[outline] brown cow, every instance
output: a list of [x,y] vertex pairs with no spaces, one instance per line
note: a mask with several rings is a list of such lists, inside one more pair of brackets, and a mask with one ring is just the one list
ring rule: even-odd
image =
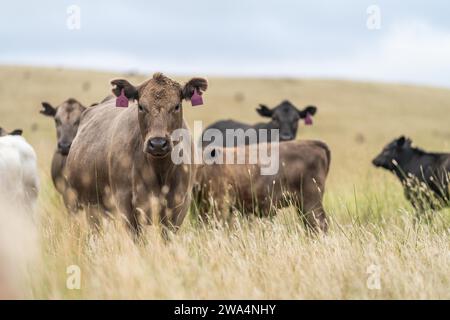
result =
[[[323,194],[330,163],[330,151],[325,143],[318,141],[290,141],[279,144],[279,171],[274,175],[261,175],[261,164],[248,164],[249,146],[233,148],[233,154],[237,154],[238,148],[246,148],[246,159],[245,164],[218,164],[202,165],[197,172],[196,203],[198,211],[204,218],[212,209],[227,217],[230,208],[234,207],[244,212],[252,212],[267,215],[275,209],[285,207],[294,204],[298,209],[306,225],[315,230],[319,229],[326,232],[328,226],[325,212],[322,203]],[[216,157],[222,156],[230,149],[217,147],[211,150],[210,157]],[[261,148],[268,144],[259,144]]]
[[152,222],[156,218],[162,223],[164,234],[169,229],[175,230],[181,225],[188,207],[195,173],[194,166],[190,164],[175,164],[171,158],[171,150],[176,146],[170,135],[177,129],[187,128],[183,119],[182,100],[189,100],[196,89],[200,94],[207,89],[207,81],[202,78],[193,78],[183,86],[159,73],[155,73],[152,78],[137,86],[132,85],[126,80],[112,80],[114,96],[120,96],[122,92],[129,100],[134,101],[128,108],[115,107],[115,99],[107,100],[83,113],[81,123],[67,160],[67,177],[72,193],[72,208],[76,208],[77,204],[83,205],[89,216],[92,208],[122,214],[127,220],[132,231],[138,234],[141,228],[140,216],[142,212],[146,222]]
[[57,147],[52,158],[51,171],[51,175],[55,188],[63,197],[65,202],[67,201],[66,196],[66,183],[63,172],[68,154],[72,143],[76,135],[79,125],[82,113],[86,108],[79,102],[73,98],[69,98],[58,106],[56,108],[47,102],[42,102],[43,109],[39,112],[46,116],[54,118],[57,136]]

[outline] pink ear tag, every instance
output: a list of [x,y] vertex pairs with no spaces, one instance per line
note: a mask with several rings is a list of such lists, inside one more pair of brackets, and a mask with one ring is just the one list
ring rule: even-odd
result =
[[129,103],[129,102],[128,98],[124,95],[124,89],[122,89],[121,92],[120,97],[119,95],[116,99],[116,107],[120,107],[127,108]]
[[305,119],[304,118],[305,124],[306,125],[312,125],[313,123],[313,121],[311,115],[308,113],[307,112]]
[[197,89],[194,89],[194,92],[191,98],[191,104],[192,106],[196,106],[203,105],[203,100],[201,95],[199,93],[198,95]]

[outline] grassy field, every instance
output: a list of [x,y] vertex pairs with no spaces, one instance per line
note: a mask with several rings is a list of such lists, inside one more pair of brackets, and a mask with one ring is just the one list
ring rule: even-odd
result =
[[[70,96],[87,105],[99,101],[110,92],[109,80],[116,77],[126,77],[136,84],[145,78],[141,76],[67,70],[17,67],[0,67],[0,125],[8,129],[23,128],[25,136],[38,153],[41,182],[38,212],[41,218],[38,231],[37,254],[26,269],[21,271],[23,298],[144,298],[157,299],[236,298],[263,299],[270,298],[291,299],[450,298],[450,209],[436,212],[432,223],[415,223],[413,209],[404,198],[400,184],[392,174],[372,167],[370,161],[387,142],[402,134],[409,136],[416,145],[431,151],[450,151],[450,90],[413,86],[312,79],[252,79],[210,78],[204,106],[193,108],[186,104],[184,114],[191,126],[194,120],[203,120],[205,126],[218,119],[233,118],[250,122],[261,121],[255,110],[259,102],[272,106],[287,98],[299,107],[309,104],[319,107],[313,126],[300,126],[298,139],[321,139],[331,147],[332,161],[325,197],[325,207],[331,222],[330,232],[325,236],[313,237],[306,235],[300,222],[291,209],[282,210],[274,219],[242,219],[232,226],[200,226],[188,218],[177,235],[167,244],[163,242],[156,227],[149,227],[145,232],[145,244],[135,245],[120,223],[108,222],[101,233],[91,232],[83,219],[69,217],[50,180],[50,160],[57,142],[53,121],[39,114],[41,100],[57,105]],[[76,264],[81,269],[81,289],[68,290],[66,267]],[[370,285],[379,270],[380,288]],[[12,237],[8,245],[14,246],[16,242]]]

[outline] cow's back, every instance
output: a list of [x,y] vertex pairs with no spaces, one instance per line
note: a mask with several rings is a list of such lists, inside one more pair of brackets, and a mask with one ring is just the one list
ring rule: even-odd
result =
[[[330,163],[330,151],[326,144],[321,141],[293,141],[278,143],[280,157],[272,160],[279,161],[279,169],[274,175],[261,175],[261,164],[238,164],[204,165],[199,170],[197,179],[204,196],[221,199],[226,195],[231,202],[238,202],[244,206],[246,211],[252,211],[256,203],[262,208],[268,209],[272,203],[283,203],[287,195],[292,195],[301,197],[316,198],[320,199],[321,195],[317,194],[318,189],[323,194]],[[270,148],[271,144],[261,143],[258,148]],[[249,156],[249,146],[238,148],[246,148],[246,155]],[[221,150],[225,154],[227,149]]]
[[[203,131],[201,145],[202,143],[203,148],[206,147],[211,144],[217,146],[226,147],[226,130],[228,129],[233,130],[242,129],[245,131],[252,128],[252,126],[244,123],[229,119],[227,120],[221,120],[214,123],[209,126]],[[204,141],[203,137],[206,131],[209,130],[213,130],[211,129],[217,130],[221,132],[223,138],[222,145],[219,144],[213,141],[213,142],[208,141]],[[246,138],[246,142],[247,144],[247,140]]]

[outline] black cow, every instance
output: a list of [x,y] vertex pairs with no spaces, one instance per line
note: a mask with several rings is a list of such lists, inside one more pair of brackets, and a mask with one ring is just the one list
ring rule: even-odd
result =
[[[267,123],[258,123],[254,125],[250,125],[240,122],[232,120],[224,120],[216,122],[207,127],[204,132],[209,129],[217,129],[223,134],[223,145],[225,148],[226,144],[225,137],[226,129],[241,129],[245,130],[253,128],[257,130],[262,129],[268,129],[267,141],[271,141],[270,129],[279,129],[279,141],[287,141],[295,139],[298,128],[298,121],[305,118],[305,122],[309,124],[312,122],[311,118],[317,112],[317,108],[314,106],[307,106],[302,110],[298,110],[293,104],[286,100],[272,109],[262,104],[256,110],[261,116],[271,118],[271,121]],[[202,139],[203,148],[211,143]],[[257,135],[257,143],[266,141],[260,141],[259,135]],[[249,144],[249,139],[245,138],[245,144]]]
[[1,126],[0,128],[0,138],[1,136],[12,135],[22,135],[23,132],[22,129],[16,129],[10,132],[8,132],[4,129]]
[[430,153],[420,149],[411,146],[412,141],[402,136],[388,144],[378,156],[372,161],[373,165],[392,171],[400,180],[404,187],[406,197],[418,211],[423,211],[428,208],[435,209],[441,208],[450,204],[449,190],[450,154],[446,153]]

